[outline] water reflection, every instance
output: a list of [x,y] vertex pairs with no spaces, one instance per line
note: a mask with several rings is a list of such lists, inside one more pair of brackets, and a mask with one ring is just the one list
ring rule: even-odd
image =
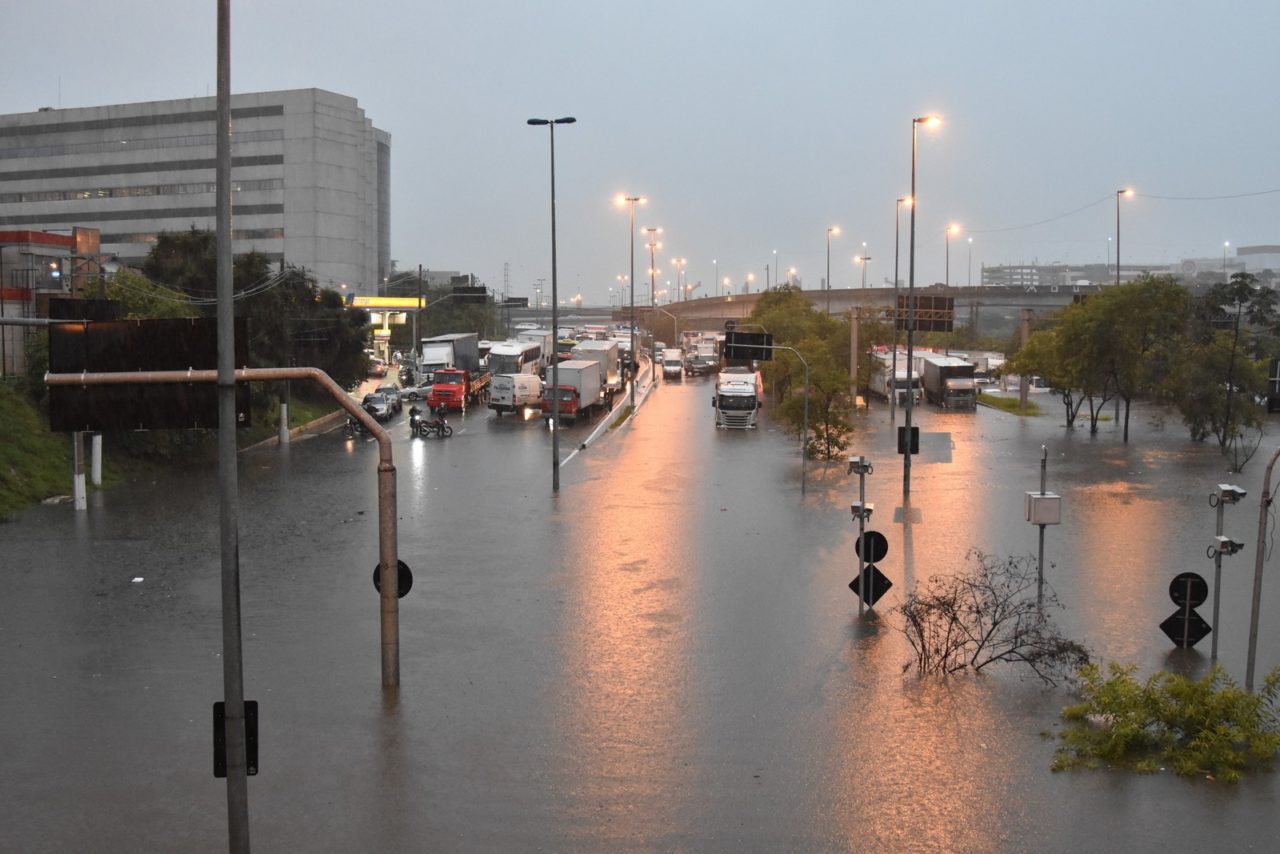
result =
[[[698,712],[688,686],[696,677],[690,668],[691,599],[697,595],[696,529],[661,473],[687,471],[695,464],[687,445],[666,442],[659,432],[634,429],[623,453],[611,460],[608,470],[575,487],[553,523],[570,531],[563,553],[566,600],[562,674],[556,679],[565,737],[569,741],[570,826],[597,850],[640,844],[675,821],[681,793],[689,788],[689,755]],[[652,500],[666,493],[670,500]]]

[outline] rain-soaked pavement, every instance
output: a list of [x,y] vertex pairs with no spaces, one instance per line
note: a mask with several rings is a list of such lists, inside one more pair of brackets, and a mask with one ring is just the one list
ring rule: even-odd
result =
[[[872,524],[891,544],[881,568],[896,586],[862,621],[851,591],[854,527],[847,507],[858,486],[841,465],[811,465],[803,496],[796,440],[775,429],[718,433],[712,426],[709,379],[659,387],[632,423],[570,459],[552,497],[548,433],[538,424],[469,414],[451,440],[413,441],[396,425],[401,557],[415,570],[414,590],[401,602],[402,685],[397,697],[380,689],[378,602],[369,580],[376,560],[376,445],[328,435],[244,454],[240,478],[246,696],[261,703],[261,773],[249,781],[252,844],[260,851],[1274,851],[1280,846],[1276,777],[1258,774],[1235,786],[1163,775],[1049,771],[1058,711],[1069,695],[1006,674],[935,681],[902,672],[909,654],[891,610],[912,582],[959,568],[971,546],[996,554],[1035,554],[1037,530],[1023,520],[1023,492],[1039,487],[1040,444],[1047,445],[1049,489],[1064,495],[1063,523],[1046,534],[1049,577],[1066,606],[1059,623],[1103,658],[1202,671],[1210,644],[1179,655],[1156,626],[1173,610],[1167,583],[1180,570],[1212,571],[1205,554],[1215,520],[1206,498],[1215,483],[1232,479],[1250,491],[1245,503],[1227,509],[1227,531],[1249,547],[1225,564],[1220,660],[1243,680],[1254,543],[1267,443],[1243,476],[1229,477],[1215,447],[1190,445],[1179,422],[1138,410],[1127,447],[1110,421],[1098,436],[1064,430],[1060,411],[1024,420],[984,408],[975,415],[918,411],[925,440],[913,468],[912,503],[920,521],[894,522],[903,480],[886,409],[862,418],[852,449],[871,458]],[[226,851],[225,783],[211,776],[210,706],[221,694],[216,472],[204,467],[94,494],[88,512],[41,506],[0,527],[0,803],[0,851]],[[1280,663],[1280,581],[1267,564],[1258,673]]]

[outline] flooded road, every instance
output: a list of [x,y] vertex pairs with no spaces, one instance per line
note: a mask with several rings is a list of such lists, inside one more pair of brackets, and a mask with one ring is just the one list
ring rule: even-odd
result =
[[[1229,477],[1215,447],[1190,445],[1180,424],[1139,409],[1126,447],[1112,421],[1096,436],[1063,430],[1060,411],[1024,420],[984,408],[974,415],[918,411],[923,451],[913,464],[911,513],[901,512],[902,470],[887,409],[861,416],[851,449],[873,460],[866,492],[890,551],[879,567],[896,585],[862,620],[847,585],[857,570],[848,504],[858,493],[843,464],[813,464],[802,495],[797,440],[768,425],[750,433],[713,429],[710,381],[697,378],[657,388],[633,423],[572,458],[552,496],[546,429],[477,413],[447,442],[395,438],[401,556],[415,571],[414,589],[401,603],[401,691],[385,698],[379,684],[378,601],[370,582],[376,555],[376,446],[331,435],[243,455],[240,485],[246,696],[261,703],[261,773],[249,782],[253,844],[261,851],[955,851],[1274,850],[1280,843],[1276,778],[1258,775],[1234,786],[1170,776],[1050,772],[1058,710],[1070,697],[1008,674],[933,681],[902,672],[910,654],[891,611],[912,583],[961,568],[970,547],[1001,555],[1035,555],[1038,530],[1023,520],[1023,492],[1039,488],[1040,445],[1048,447],[1048,488],[1063,495],[1063,522],[1046,533],[1047,575],[1066,607],[1058,623],[1103,659],[1200,671],[1210,642],[1178,654],[1157,626],[1172,610],[1167,583],[1183,569],[1212,577],[1210,489],[1236,481],[1250,497],[1226,511],[1226,530],[1248,548],[1225,562],[1219,658],[1243,680],[1253,548],[1267,443],[1243,476]],[[0,528],[0,673],[4,674],[0,851],[225,851],[225,784],[211,776],[210,706],[221,694],[216,479],[212,468],[95,493],[88,513],[43,506]],[[1265,579],[1258,672],[1280,663],[1280,578]]]

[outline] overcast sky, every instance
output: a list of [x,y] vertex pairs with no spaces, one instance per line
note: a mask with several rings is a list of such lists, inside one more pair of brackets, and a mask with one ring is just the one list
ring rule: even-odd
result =
[[[620,192],[648,197],[635,226],[662,226],[659,286],[673,277],[671,257],[686,257],[688,280],[713,293],[716,270],[739,290],[749,272],[759,290],[776,257],[814,289],[825,275],[827,227],[840,226],[830,248],[834,287],[861,284],[853,255],[869,254],[868,282],[892,281],[895,199],[910,193],[911,117],[937,112],[945,123],[920,135],[916,283],[943,280],[946,223],[964,228],[951,242],[950,283],[966,284],[971,252],[974,281],[982,264],[1103,262],[1115,227],[1115,190],[1132,185],[1139,195],[1122,201],[1122,261],[1166,265],[1187,257],[1222,257],[1223,245],[1280,244],[1280,1],[1107,0],[974,2],[920,0],[755,2],[560,0],[345,0],[232,2],[232,89],[237,92],[316,87],[355,97],[376,126],[392,134],[392,255],[401,267],[470,271],[500,291],[506,278],[513,296],[531,296],[534,280],[551,278],[548,129],[526,126],[527,117],[577,117],[556,133],[560,295],[603,304],[629,265],[628,216],[611,201]],[[8,8],[1,113],[214,95],[215,0],[44,1]],[[648,298],[647,252],[636,234],[637,302]],[[906,278],[907,214],[903,210],[901,277]]]

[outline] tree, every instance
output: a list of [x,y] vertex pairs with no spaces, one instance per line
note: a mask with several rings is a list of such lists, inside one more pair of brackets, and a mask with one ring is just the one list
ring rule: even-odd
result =
[[896,610],[904,619],[903,631],[915,654],[915,666],[921,674],[948,675],[965,669],[978,672],[995,663],[1015,663],[1025,665],[1046,684],[1054,684],[1074,673],[1090,659],[1082,645],[1063,637],[1045,613],[1045,608],[1061,607],[1051,588],[1038,603],[1035,594],[1038,582],[1033,558],[996,558],[972,549],[968,555],[969,571],[957,575],[933,576],[924,586],[917,585]]
[[1260,288],[1254,275],[1238,272],[1229,283],[1218,284],[1194,304],[1189,335],[1182,352],[1179,369],[1170,382],[1172,393],[1194,440],[1201,441],[1213,435],[1235,470],[1239,470],[1257,450],[1265,420],[1264,408],[1259,402],[1266,394],[1266,365],[1264,359],[1273,340],[1278,318],[1275,292],[1268,288]]
[[122,268],[106,281],[106,297],[121,304],[125,319],[170,318],[198,317],[199,312],[185,293],[156,283],[129,268]]
[[1130,408],[1135,396],[1153,394],[1168,375],[1179,354],[1185,337],[1189,300],[1188,292],[1172,276],[1143,274],[1134,282],[1104,290],[1087,301],[1089,310],[1097,314],[1100,335],[1105,345],[1102,349],[1107,361],[1106,370],[1112,379],[1112,386],[1125,405],[1123,432],[1124,442],[1128,441]]
[[[772,333],[775,345],[794,348],[809,365],[808,414],[812,434],[805,453],[830,460],[842,455],[852,428],[849,418],[852,408],[850,392],[853,380],[849,373],[849,321],[832,317],[815,309],[797,286],[784,285],[763,293],[747,323],[762,327]],[[772,360],[763,364],[762,373],[778,404],[778,416],[797,433],[801,432],[805,410],[804,370],[798,358],[789,351],[780,349],[774,352]]]

